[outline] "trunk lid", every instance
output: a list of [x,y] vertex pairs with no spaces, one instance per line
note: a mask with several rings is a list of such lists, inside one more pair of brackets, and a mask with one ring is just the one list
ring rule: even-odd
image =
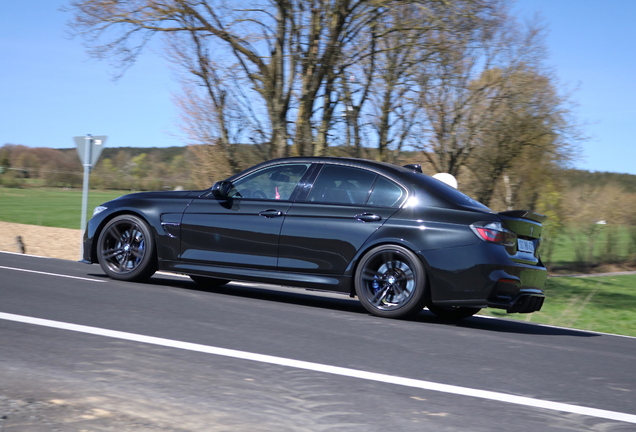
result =
[[504,227],[517,235],[517,242],[516,247],[508,248],[513,260],[519,262],[536,265],[540,265],[539,253],[539,249],[543,227],[542,224],[547,218],[547,216],[531,211],[523,210],[513,210],[498,213]]

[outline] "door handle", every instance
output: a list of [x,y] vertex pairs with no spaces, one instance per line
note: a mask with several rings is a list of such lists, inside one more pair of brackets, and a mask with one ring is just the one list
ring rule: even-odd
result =
[[264,211],[259,212],[259,215],[268,218],[280,217],[284,215],[284,213],[280,211],[273,209],[269,209]]
[[381,220],[381,216],[374,214],[368,213],[364,213],[355,216],[356,219],[361,221],[364,222],[377,222]]

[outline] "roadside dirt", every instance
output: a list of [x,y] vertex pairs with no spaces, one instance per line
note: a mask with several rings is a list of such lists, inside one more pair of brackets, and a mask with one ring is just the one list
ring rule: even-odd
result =
[[[24,253],[28,254],[76,261],[80,259],[81,235],[81,230],[75,229],[56,228],[22,224],[4,222],[0,222],[0,250],[17,253]],[[21,237],[21,246],[18,237]]]
[[192,430],[173,427],[151,419],[96,407],[96,401],[85,401],[88,403],[76,403],[59,399],[45,400],[37,400],[33,398],[23,399],[13,399],[0,395],[0,432],[101,432],[114,431],[137,432],[186,432]]

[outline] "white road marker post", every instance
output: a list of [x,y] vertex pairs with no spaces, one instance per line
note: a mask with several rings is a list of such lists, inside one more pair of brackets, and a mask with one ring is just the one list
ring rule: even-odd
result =
[[107,137],[105,136],[99,136],[93,137],[90,133],[83,137],[74,137],[79,157],[83,165],[83,191],[82,198],[81,221],[81,232],[79,254],[79,260],[83,260],[83,239],[86,228],[89,186],[89,181],[90,173],[94,164],[98,161],[100,155]]

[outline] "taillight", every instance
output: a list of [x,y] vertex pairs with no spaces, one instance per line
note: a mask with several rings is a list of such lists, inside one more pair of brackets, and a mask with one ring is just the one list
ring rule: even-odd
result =
[[474,233],[481,239],[488,242],[499,244],[506,246],[515,246],[517,238],[516,234],[504,228],[500,222],[478,222],[471,225],[470,226]]

